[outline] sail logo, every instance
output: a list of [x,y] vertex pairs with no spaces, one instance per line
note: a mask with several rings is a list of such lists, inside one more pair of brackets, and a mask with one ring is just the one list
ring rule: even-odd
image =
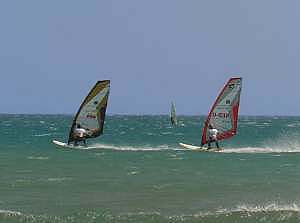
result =
[[96,115],[89,113],[86,115],[87,118],[92,119],[96,119]]
[[229,118],[230,116],[230,114],[226,112],[218,112],[220,113],[214,112],[213,115],[213,117],[225,118]]

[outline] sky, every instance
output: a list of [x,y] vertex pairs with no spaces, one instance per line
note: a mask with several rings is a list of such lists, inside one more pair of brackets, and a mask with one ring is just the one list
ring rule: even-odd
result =
[[249,1],[235,0],[222,1],[218,0],[89,0],[53,0],[49,1],[31,0],[10,0],[0,2],[0,90],[1,98],[0,113],[61,114],[74,114],[92,86],[99,80],[111,79],[111,88],[107,113],[112,114],[169,114],[171,100],[175,102],[178,114],[193,115],[203,115],[207,114],[219,92],[230,77],[243,77],[243,87],[241,96],[240,115],[300,115],[299,91],[300,77],[300,46],[299,15],[300,1],[294,0],[281,1],[277,0],[253,0]]

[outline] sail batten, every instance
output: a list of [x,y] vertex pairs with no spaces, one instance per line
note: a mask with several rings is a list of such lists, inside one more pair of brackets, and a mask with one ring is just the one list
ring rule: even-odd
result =
[[74,133],[74,130],[77,124],[80,124],[81,127],[87,130],[87,134],[85,138],[94,138],[99,136],[103,133],[103,129],[104,123],[107,104],[109,94],[110,86],[110,80],[105,80],[103,81],[98,81],[95,85],[91,90],[82,103],[79,109],[74,118],[70,131],[69,136],[68,143],[75,141],[76,137]]
[[208,126],[211,125],[218,130],[219,133],[217,137],[218,140],[221,140],[229,138],[235,135],[237,131],[238,114],[239,108],[240,96],[242,84],[242,78],[238,77],[239,78],[231,78],[226,84],[217,98],[210,111],[205,123],[202,133],[202,146],[208,142]]

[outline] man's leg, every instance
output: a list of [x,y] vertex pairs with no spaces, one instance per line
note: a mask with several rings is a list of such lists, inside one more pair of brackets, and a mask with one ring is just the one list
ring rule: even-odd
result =
[[217,148],[219,149],[219,145],[217,139],[215,142]]
[[211,149],[211,142],[212,141],[208,140],[208,149]]

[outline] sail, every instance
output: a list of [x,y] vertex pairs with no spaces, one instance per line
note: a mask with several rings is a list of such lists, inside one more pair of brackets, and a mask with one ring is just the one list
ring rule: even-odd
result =
[[238,114],[239,108],[240,96],[242,85],[242,78],[231,78],[227,83],[217,98],[210,111],[205,123],[203,130],[202,141],[202,146],[208,142],[208,125],[210,124],[218,130],[218,135],[216,139],[221,140],[229,138],[235,135],[237,131]]
[[71,128],[69,136],[68,143],[69,143],[75,140],[76,135],[74,134],[74,130],[77,124],[80,124],[82,129],[83,128],[87,130],[87,134],[86,138],[94,138],[99,136],[103,133],[103,129],[104,123],[107,104],[109,94],[110,86],[110,80],[106,80],[102,81],[98,81],[92,89],[84,100],[74,118]]
[[172,101],[171,106],[171,115],[170,113],[171,121],[172,125],[177,125],[177,123],[176,110],[175,105]]

